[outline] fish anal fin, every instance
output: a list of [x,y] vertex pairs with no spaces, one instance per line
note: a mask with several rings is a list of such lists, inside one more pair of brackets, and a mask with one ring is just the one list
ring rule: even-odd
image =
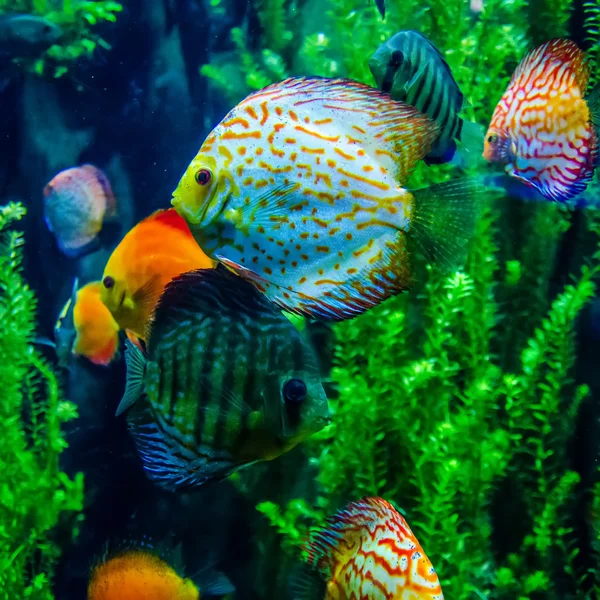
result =
[[146,360],[140,348],[127,339],[125,343],[126,345],[125,357],[127,368],[127,373],[126,388],[122,399],[116,411],[116,417],[129,409],[136,403],[143,393],[144,377],[145,372]]

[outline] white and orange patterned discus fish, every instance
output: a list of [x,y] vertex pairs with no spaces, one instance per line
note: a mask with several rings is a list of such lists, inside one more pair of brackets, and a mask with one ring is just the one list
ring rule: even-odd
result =
[[598,147],[597,132],[594,125],[598,123],[596,89],[586,99],[585,95],[590,76],[590,68],[583,51],[572,41],[565,39],[554,39],[533,50],[524,57],[514,73],[507,89],[496,107],[484,144],[484,158],[490,162],[504,164],[508,174],[535,188],[546,198],[557,201],[566,201],[583,192],[593,175],[596,164]]
[[410,286],[412,270],[408,259],[410,238],[435,262],[452,266],[469,238],[475,214],[474,192],[477,187],[473,182],[452,182],[409,193],[402,185],[415,164],[428,153],[439,132],[439,125],[413,107],[390,99],[388,94],[351,80],[316,78],[291,78],[252,94],[231,111],[207,138],[174,191],[172,204],[185,219],[203,250],[249,281],[283,309],[306,316],[334,320],[349,319]]
[[313,534],[306,550],[306,562],[316,575],[297,582],[293,596],[295,600],[304,600],[310,597],[331,600],[367,599],[372,600],[443,600],[444,596],[435,570],[404,518],[385,499],[375,497],[353,502],[329,519],[321,530]]

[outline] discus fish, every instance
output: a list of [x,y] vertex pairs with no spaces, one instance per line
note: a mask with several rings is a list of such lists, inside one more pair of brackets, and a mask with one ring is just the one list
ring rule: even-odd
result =
[[599,120],[598,111],[598,87],[585,97],[590,75],[590,67],[582,50],[572,41],[565,39],[554,39],[531,51],[520,62],[495,110],[486,136],[483,157],[490,162],[502,164],[509,175],[536,189],[547,199],[564,202],[582,193],[593,176],[598,154],[597,128]]
[[443,593],[435,570],[406,521],[389,502],[381,498],[364,498],[351,504],[328,519],[324,527],[312,534],[305,557],[310,568],[319,573],[322,584],[318,583],[319,577],[309,578],[299,583],[294,599],[303,600],[314,597],[330,600],[357,598],[368,598],[372,600],[404,599],[409,600],[443,600]]
[[456,140],[461,140],[469,151],[476,148],[479,153],[483,142],[483,132],[477,124],[463,120],[459,115],[464,103],[464,97],[460,90],[442,53],[423,35],[416,31],[407,30],[399,32],[379,47],[369,61],[369,67],[378,88],[390,95],[393,100],[404,102],[415,107],[440,125],[439,135],[431,150],[423,160],[428,164],[439,164],[452,161],[457,149]]
[[[177,564],[173,566],[151,549],[141,546],[107,554],[93,569],[89,583],[87,595],[87,600],[198,600],[205,595],[220,596],[234,592],[234,588],[224,575],[204,569],[191,578],[185,578],[181,573],[181,566]],[[181,562],[181,557],[174,553],[173,561],[177,563]]]
[[78,257],[97,248],[98,236],[106,219],[114,219],[116,215],[116,202],[109,182],[105,174],[99,169],[91,165],[87,164],[82,166],[68,169],[60,172],[44,188],[44,214],[46,223],[50,231],[54,234],[61,251],[69,257]]
[[100,300],[101,282],[91,282],[77,290],[77,278],[74,284],[72,295],[63,308],[55,326],[55,338],[57,355],[62,366],[67,366],[69,355],[83,356],[94,364],[105,366],[111,363],[115,359],[119,344],[119,327],[106,307]]
[[9,58],[30,58],[38,56],[51,46],[59,42],[63,31],[56,25],[44,18],[27,14],[9,14],[0,15],[0,57],[5,56]]
[[113,252],[105,267],[102,283],[101,298],[121,328],[128,330],[137,337],[145,340],[147,327],[159,297],[167,283],[174,277],[187,271],[212,267],[213,263],[203,252],[193,238],[185,221],[172,209],[157,211],[136,225],[123,239]]
[[221,266],[216,269],[200,270],[184,274],[167,285],[159,301],[149,334],[147,358],[137,347],[126,341],[127,382],[125,394],[118,408],[117,415],[127,410],[128,422],[148,476],[163,488],[174,490],[197,487],[212,479],[220,479],[254,462],[276,458],[325,426],[328,420],[327,400],[320,381],[316,357],[289,320],[248,283]]
[[350,318],[409,287],[411,281],[410,244],[418,246],[431,261],[443,267],[454,267],[471,234],[476,211],[474,193],[479,187],[474,181],[451,182],[412,192],[400,187],[418,160],[427,154],[439,133],[439,125],[413,107],[392,101],[387,94],[351,80],[315,78],[291,78],[250,95],[229,113],[205,141],[174,191],[172,204],[187,221],[195,238],[207,253],[249,281],[282,309],[309,317],[336,320]]

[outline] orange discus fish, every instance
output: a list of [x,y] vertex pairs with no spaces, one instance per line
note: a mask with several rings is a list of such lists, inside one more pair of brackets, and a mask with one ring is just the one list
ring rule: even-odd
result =
[[196,239],[207,253],[246,279],[284,310],[311,317],[335,320],[353,317],[410,286],[409,242],[413,242],[435,263],[454,266],[470,235],[475,214],[474,191],[479,187],[471,182],[451,182],[411,193],[401,187],[418,160],[426,156],[439,133],[439,125],[410,105],[393,101],[388,94],[351,80],[316,78],[291,78],[252,94],[234,108],[208,136],[174,192],[172,204],[187,221]]
[[[359,501],[350,503],[347,507],[328,519],[324,528],[313,534],[307,549],[307,562],[312,569],[319,572],[325,583],[322,587],[325,600],[346,600],[357,599],[380,600],[443,600],[444,596],[435,570],[406,521],[389,502],[381,498],[365,498]],[[312,596],[317,587],[310,582],[294,595],[295,600],[303,600]]]
[[[212,573],[210,579],[198,584],[191,579],[182,577],[177,570],[150,550],[139,548],[135,548],[108,556],[93,569],[88,588],[87,600],[199,600],[203,594],[220,595],[231,593],[234,589],[230,582],[221,574]],[[201,577],[206,578],[207,573]]]
[[62,310],[57,322],[55,329],[56,350],[61,364],[67,367],[69,355],[83,356],[96,365],[108,366],[116,357],[119,345],[119,327],[106,307],[100,299],[101,282],[90,282],[77,291],[77,279],[73,289],[73,294]]
[[108,179],[103,171],[92,165],[87,164],[59,172],[44,188],[44,218],[49,229],[55,236],[59,247],[66,256],[76,257],[95,249],[105,220],[116,218],[116,202]]
[[484,144],[484,158],[490,162],[504,164],[507,174],[535,188],[549,200],[566,201],[582,193],[593,176],[598,152],[597,132],[595,126],[598,122],[596,91],[585,97],[590,75],[590,68],[583,51],[572,41],[565,39],[554,39],[533,50],[524,57],[514,73],[507,89],[496,107]]
[[187,225],[174,209],[158,210],[135,226],[123,239],[112,254],[104,270],[101,294],[101,299],[108,308],[119,325],[145,341],[146,329],[159,297],[167,283],[180,274],[193,270],[211,268],[213,263],[200,248],[193,238]]

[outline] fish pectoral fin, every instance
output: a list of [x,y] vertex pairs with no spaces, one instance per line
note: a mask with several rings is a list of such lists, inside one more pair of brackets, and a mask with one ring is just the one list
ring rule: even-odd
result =
[[461,266],[466,256],[468,245],[473,235],[476,221],[482,209],[485,187],[482,178],[466,178],[449,181],[411,192],[414,198],[414,212],[410,220],[408,235],[410,242],[428,262],[443,272],[449,272]]
[[130,308],[134,308],[136,304],[146,306],[154,303],[156,297],[160,294],[161,290],[159,289],[160,283],[160,278],[158,274],[155,274],[143,285],[132,294],[132,299],[135,304]]
[[135,404],[142,394],[146,360],[140,348],[127,339],[125,342],[126,346],[125,357],[127,371],[126,388],[122,399],[116,411],[116,416],[120,415]]
[[[269,188],[262,194],[253,200],[253,204],[256,208],[250,210],[251,218],[251,226],[248,225],[245,209],[243,215],[239,216],[236,212],[236,218],[229,219],[237,229],[247,234],[250,228],[254,231],[259,227],[263,227],[267,231],[281,227],[281,223],[287,222],[290,208],[291,205],[298,202],[297,196],[293,193],[300,187],[299,183],[286,182]],[[248,170],[249,175],[252,176],[254,170]],[[257,175],[254,177],[257,179],[261,176]]]

